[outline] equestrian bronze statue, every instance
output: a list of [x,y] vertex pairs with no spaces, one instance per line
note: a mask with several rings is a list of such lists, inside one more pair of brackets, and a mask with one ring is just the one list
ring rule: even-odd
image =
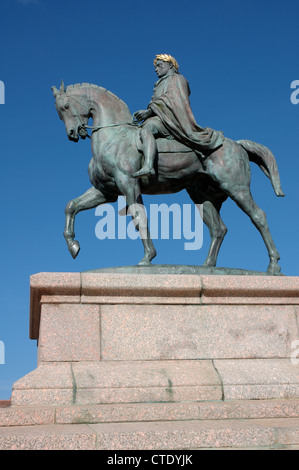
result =
[[[224,201],[229,197],[247,214],[262,236],[267,249],[270,261],[267,272],[271,275],[279,274],[281,269],[278,263],[280,257],[271,236],[265,214],[253,200],[250,189],[250,162],[257,164],[269,179],[277,196],[284,196],[280,183],[280,179],[276,161],[272,153],[267,147],[249,140],[234,141],[224,136],[222,132],[200,127],[196,122],[190,107],[188,82],[178,71],[178,64],[174,58],[166,54],[156,56],[154,64],[159,79],[155,85],[153,97],[146,110],[137,111],[133,116],[124,102],[108,90],[96,85],[84,83],[65,87],[62,81],[60,88],[52,87],[57,111],[64,123],[69,140],[76,142],[88,136],[88,128],[92,129],[91,138],[92,158],[88,168],[91,187],[82,195],[70,201],[66,207],[66,221],[64,235],[71,255],[75,258],[81,247],[75,239],[74,227],[75,215],[81,211],[94,208],[101,204],[114,203],[121,194],[125,197],[128,210],[140,235],[144,248],[144,255],[138,265],[147,266],[157,254],[149,232],[147,218],[141,194],[168,194],[186,190],[194,203],[202,207],[203,221],[208,226],[211,238],[209,250],[204,266],[215,267],[219,250],[227,230],[220,216],[220,210]],[[90,118],[93,122],[92,126],[88,126]]]

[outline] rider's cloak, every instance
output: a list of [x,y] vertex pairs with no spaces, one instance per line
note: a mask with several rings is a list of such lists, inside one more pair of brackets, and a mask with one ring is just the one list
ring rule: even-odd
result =
[[156,82],[152,99],[148,106],[155,115],[159,117],[168,131],[174,138],[192,149],[202,152],[215,149],[223,144],[224,137],[222,131],[216,131],[208,127],[202,128],[197,124],[191,108],[189,99],[190,93],[189,85],[186,79],[178,73],[171,70],[169,73]]

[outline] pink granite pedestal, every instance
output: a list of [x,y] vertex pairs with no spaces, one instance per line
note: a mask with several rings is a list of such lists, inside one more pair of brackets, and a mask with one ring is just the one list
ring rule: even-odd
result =
[[[56,432],[76,437],[77,444],[70,444],[71,437],[66,437],[65,447],[129,449],[227,448],[249,448],[299,445],[299,278],[291,277],[153,274],[97,273],[41,273],[31,277],[30,338],[38,341],[38,367],[13,385],[11,407],[0,409],[0,429],[6,429],[6,437],[0,438],[0,448],[12,448],[12,426],[18,433],[18,442],[29,442],[22,430],[36,432],[36,447],[43,448],[37,429],[56,438],[45,440],[50,448],[61,448]],[[181,448],[176,439],[181,435]]]

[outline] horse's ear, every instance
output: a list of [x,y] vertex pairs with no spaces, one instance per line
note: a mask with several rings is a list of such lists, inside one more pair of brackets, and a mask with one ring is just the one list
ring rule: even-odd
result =
[[61,80],[60,91],[61,93],[65,93],[66,91],[65,86],[63,80]]
[[52,87],[51,88],[51,89],[53,93],[55,100],[59,94],[59,90],[54,86]]

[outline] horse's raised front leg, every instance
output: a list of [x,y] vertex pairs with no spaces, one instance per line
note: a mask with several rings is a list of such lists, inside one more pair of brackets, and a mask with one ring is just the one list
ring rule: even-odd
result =
[[82,195],[77,198],[70,201],[67,205],[65,209],[65,216],[66,214],[64,236],[67,243],[68,248],[73,258],[76,258],[80,250],[80,245],[78,241],[74,240],[75,236],[74,227],[76,214],[81,211],[94,208],[101,204],[108,202],[115,202],[111,200],[108,201],[102,192],[93,187],[92,187]]

